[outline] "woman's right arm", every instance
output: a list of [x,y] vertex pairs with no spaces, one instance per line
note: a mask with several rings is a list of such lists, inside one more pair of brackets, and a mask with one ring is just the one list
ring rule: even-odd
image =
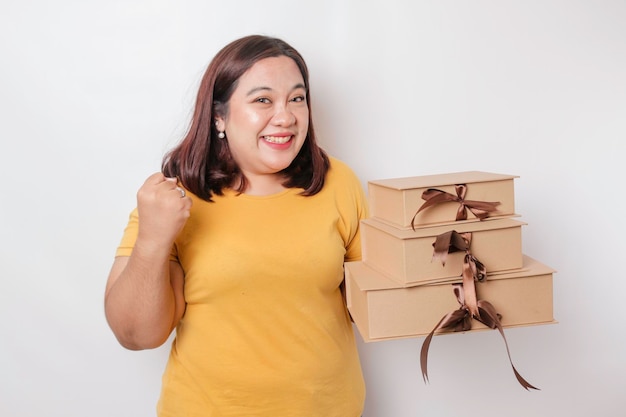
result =
[[188,197],[182,197],[174,179],[165,178],[161,173],[150,176],[139,191],[137,196],[139,216],[139,223],[137,239],[130,257],[115,257],[107,282],[105,294],[105,312],[108,323],[122,346],[134,350],[154,348],[163,344],[184,313],[185,303],[183,291],[184,277],[183,269],[179,263],[169,260],[172,244],[189,216],[192,200]]

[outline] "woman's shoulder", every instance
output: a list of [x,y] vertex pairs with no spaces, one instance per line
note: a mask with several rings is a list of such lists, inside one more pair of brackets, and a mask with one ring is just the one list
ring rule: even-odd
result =
[[329,173],[331,173],[334,175],[338,175],[343,176],[347,175],[352,176],[356,176],[352,168],[345,162],[341,160],[336,157],[329,155],[329,159],[330,163]]
[[349,186],[353,186],[361,183],[359,179],[353,169],[344,161],[329,155],[330,167],[328,171],[327,182],[334,184],[345,184]]

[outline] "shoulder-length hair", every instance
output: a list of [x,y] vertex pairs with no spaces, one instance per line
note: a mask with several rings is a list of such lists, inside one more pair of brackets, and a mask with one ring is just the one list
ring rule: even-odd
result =
[[183,186],[203,200],[212,201],[212,195],[223,195],[223,189],[237,184],[236,191],[243,192],[247,185],[247,180],[231,155],[227,141],[218,139],[214,122],[217,116],[225,117],[228,113],[228,103],[237,85],[239,78],[258,61],[266,58],[286,56],[294,60],[302,75],[306,90],[306,101],[309,108],[309,119],[307,136],[301,149],[290,165],[280,172],[287,178],[283,184],[287,188],[303,188],[302,194],[308,197],[317,193],[323,188],[325,176],[329,168],[329,158],[317,144],[312,121],[308,69],[302,56],[292,47],[280,39],[258,35],[251,35],[234,41],[223,48],[213,59],[205,72],[200,85],[189,130],[181,142],[165,155],[162,164],[162,172],[169,177],[177,177]]

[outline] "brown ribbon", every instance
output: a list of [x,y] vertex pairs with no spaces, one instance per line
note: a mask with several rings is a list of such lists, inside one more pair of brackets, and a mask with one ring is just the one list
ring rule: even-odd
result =
[[430,188],[422,193],[422,199],[426,200],[414,215],[411,222],[411,227],[415,230],[414,220],[420,212],[427,208],[441,203],[450,202],[458,202],[460,205],[457,212],[455,221],[467,220],[467,211],[468,209],[480,220],[487,218],[491,212],[495,211],[500,202],[487,202],[471,200],[465,200],[465,196],[467,191],[467,186],[464,184],[459,184],[455,186],[456,195],[451,194],[438,189]]
[[[459,309],[445,315],[429,334],[422,345],[420,358],[423,380],[428,383],[427,363],[429,347],[433,336],[437,330],[443,329],[444,330],[448,329],[456,332],[461,331],[468,331],[471,327],[470,323],[471,317],[469,310],[463,299],[464,287],[460,284],[453,284],[455,294],[461,306]],[[477,306],[480,314],[475,319],[492,329],[498,329],[504,341],[510,363],[516,378],[520,385],[527,390],[533,389],[539,390],[524,379],[516,369],[512,362],[510,351],[508,345],[500,320],[501,316],[496,311],[492,304],[484,300],[477,300]]]
[[444,265],[448,253],[462,250],[466,252],[462,272],[463,284],[453,284],[453,290],[461,307],[445,315],[425,339],[422,346],[420,360],[424,381],[428,382],[427,366],[428,351],[432,338],[437,330],[468,331],[471,327],[472,318],[492,329],[498,329],[504,341],[510,363],[517,380],[526,390],[533,389],[538,390],[521,376],[513,365],[507,341],[500,320],[501,316],[497,312],[491,303],[485,300],[478,300],[476,295],[475,280],[482,281],[486,279],[486,269],[482,263],[472,256],[469,249],[471,242],[471,233],[460,234],[454,230],[438,236],[434,244],[435,248],[433,258],[440,259]]
[[477,304],[475,286],[474,281],[485,281],[487,274],[486,267],[476,257],[472,255],[470,249],[472,236],[471,232],[459,233],[453,230],[437,236],[434,243],[433,260],[440,260],[444,266],[449,252],[465,251],[465,255],[462,270],[463,284],[466,291],[464,292],[465,304],[469,309],[471,315],[475,317],[479,315]]

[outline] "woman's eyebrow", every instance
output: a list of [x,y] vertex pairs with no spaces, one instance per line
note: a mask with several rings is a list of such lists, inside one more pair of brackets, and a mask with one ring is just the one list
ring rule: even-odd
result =
[[[272,91],[274,90],[270,87],[266,86],[258,86],[260,87],[255,87],[248,91],[246,95],[249,96],[254,94],[260,91]],[[303,89],[306,90],[305,84],[299,83],[292,88],[292,91],[299,89]]]

